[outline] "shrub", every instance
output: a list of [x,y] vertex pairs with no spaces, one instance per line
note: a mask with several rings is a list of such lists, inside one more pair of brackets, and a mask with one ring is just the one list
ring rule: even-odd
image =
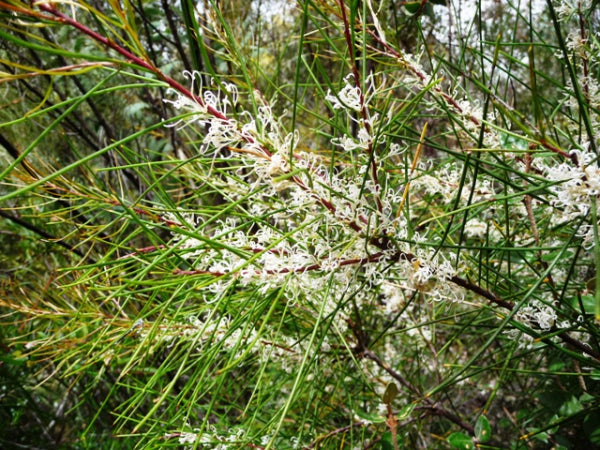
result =
[[[4,220],[29,239],[31,271],[7,269],[3,292],[5,365],[27,367],[5,383],[12,399],[21,391],[31,398],[15,409],[4,443],[88,446],[187,446],[194,448],[436,447],[590,446],[598,444],[599,289],[597,128],[599,124],[597,14],[591,4],[533,3],[526,10],[508,3],[485,9],[478,2],[469,22],[456,4],[408,3],[402,6],[364,2],[299,2],[284,18],[267,9],[231,2],[231,9],[190,2],[75,2],[71,4],[1,2],[5,94],[1,142],[7,152],[0,198]],[[36,412],[34,405],[44,403],[50,411]]]

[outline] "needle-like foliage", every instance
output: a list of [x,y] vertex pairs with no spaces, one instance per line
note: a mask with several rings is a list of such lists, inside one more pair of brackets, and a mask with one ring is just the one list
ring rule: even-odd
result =
[[0,214],[3,226],[0,274],[2,421],[7,424],[0,445],[138,448],[476,448],[532,447],[585,448],[599,444],[600,288],[598,129],[600,125],[598,14],[592,2],[375,1],[181,2],[0,1],[0,146]]

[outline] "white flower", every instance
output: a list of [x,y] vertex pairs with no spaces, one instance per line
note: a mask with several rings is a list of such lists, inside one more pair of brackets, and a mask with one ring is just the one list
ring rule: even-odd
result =
[[559,183],[549,188],[556,196],[550,204],[562,209],[562,215],[557,210],[551,219],[557,223],[572,220],[576,217],[585,216],[590,210],[592,202],[598,202],[598,195],[600,191],[600,171],[595,161],[595,156],[591,152],[580,150],[574,150],[570,153],[577,157],[578,166],[566,162],[553,166],[537,165],[545,174],[547,179]]
[[430,278],[434,275],[434,270],[430,266],[418,263],[418,267],[413,276],[414,281],[418,285],[425,285]]
[[484,238],[488,227],[488,225],[482,221],[476,218],[472,218],[465,224],[465,228],[464,230],[466,235],[472,237]]
[[355,139],[347,135],[345,135],[340,138],[335,138],[331,139],[331,144],[342,147],[346,151],[352,151],[357,149],[361,149],[365,150],[368,149],[371,138],[367,131],[362,127],[358,134],[358,141]]
[[586,53],[586,47],[588,42],[587,38],[583,37],[578,29],[573,29],[568,35],[566,39],[566,47],[577,55],[581,57],[585,57]]
[[330,89],[325,99],[331,103],[334,109],[347,109],[358,112],[362,110],[361,97],[361,89],[357,86],[351,84],[350,80],[353,79],[353,75],[351,74],[345,78],[345,86],[338,93],[337,97],[331,94]]
[[194,444],[199,436],[195,433],[189,432],[181,432],[178,439],[180,444]]
[[271,156],[268,168],[268,174],[271,176],[275,176],[287,173],[289,170],[289,165],[287,159],[279,152]]
[[538,301],[533,301],[528,305],[523,306],[516,314],[517,319],[523,322],[531,325],[536,324],[543,330],[549,330],[554,324],[557,318],[556,311],[550,306]]

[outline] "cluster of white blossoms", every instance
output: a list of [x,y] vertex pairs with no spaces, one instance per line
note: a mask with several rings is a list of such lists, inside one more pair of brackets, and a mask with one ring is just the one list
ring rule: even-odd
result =
[[560,20],[565,21],[570,19],[573,15],[578,14],[582,14],[588,12],[594,1],[588,0],[556,0],[552,3],[555,3],[555,9],[557,13]]
[[[522,305],[515,314],[514,319],[534,330],[540,330],[543,332],[547,332],[558,329],[569,330],[573,329],[574,322],[557,314],[557,301],[553,298],[551,294],[546,292],[538,294],[538,298],[529,300],[526,304]],[[520,348],[529,349],[536,345],[539,345],[539,341],[535,339],[532,335],[525,333],[517,328],[507,328],[503,333],[511,339],[516,339]],[[580,339],[585,339],[584,335],[570,330],[570,334],[573,338]],[[562,276],[559,272],[555,274],[558,281]],[[583,319],[580,315],[577,321]]]
[[[600,127],[600,87],[596,73],[593,68],[598,66],[600,51],[600,42],[588,31],[581,24],[594,14],[593,10],[593,4],[592,0],[574,1],[561,1],[554,5],[560,21],[568,22],[564,25],[569,31],[565,39],[565,46],[568,51],[567,55],[559,48],[555,53],[556,59],[562,59],[566,56],[577,72],[577,80],[578,88],[575,90],[571,80],[566,80],[564,106],[580,112],[582,106],[578,97],[575,93],[579,90],[584,100],[589,128],[595,131]],[[578,130],[581,125],[579,120],[570,120],[566,125],[574,134],[578,134]],[[591,135],[588,139],[594,139]]]
[[177,439],[178,443],[184,446],[185,449],[200,448],[209,448],[215,450],[225,450],[235,448],[239,448],[239,443],[242,442],[247,432],[239,428],[234,428],[227,431],[227,433],[220,433],[214,425],[208,425],[207,430],[202,434],[198,428],[191,431],[184,431],[172,433],[165,433],[165,439]]
[[[199,429],[195,428],[191,431],[182,431],[171,433],[165,433],[164,438],[168,440],[176,440],[185,449],[192,449],[197,448],[215,450],[228,450],[239,449],[241,445],[245,440],[248,431],[238,427],[228,429],[225,431],[219,431],[215,425],[208,425],[206,431],[201,434]],[[301,448],[303,447],[298,437],[292,437],[287,443],[292,449]],[[273,440],[273,436],[266,434],[261,437],[259,445],[266,446]],[[305,433],[305,438],[310,433]]]
[[[372,130],[379,119],[379,114],[371,114],[369,110],[363,106],[367,105],[373,96],[384,88],[384,80],[377,88],[375,85],[374,74],[370,74],[367,78],[365,84],[368,90],[363,93],[362,89],[354,84],[353,85],[354,77],[351,73],[344,80],[344,87],[334,96],[329,89],[325,98],[331,105],[334,110],[341,110],[346,112],[347,117],[358,125],[358,129],[355,137],[345,134],[339,137],[335,137],[330,141],[333,145],[341,147],[346,151],[360,150],[367,151],[374,140],[370,130]],[[357,119],[357,112],[359,117],[363,114],[366,115]]]
[[463,203],[470,201],[471,204],[488,201],[497,195],[497,191],[494,187],[492,180],[481,177],[479,177],[473,182],[472,177],[468,176],[462,181],[464,168],[459,164],[454,164],[450,166],[443,166],[435,169],[433,174],[431,168],[425,164],[419,164],[418,169],[411,184],[412,188],[428,195],[434,195],[439,194],[442,202],[446,204],[450,203],[456,200],[457,193],[460,192],[460,198]]
[[[199,130],[204,130],[203,145],[202,151],[214,150],[215,154],[224,149],[235,149],[240,153],[252,155],[254,160],[261,160],[269,166],[271,158],[271,153],[264,144],[268,144],[278,151],[280,164],[293,150],[298,141],[296,132],[281,136],[281,128],[271,109],[268,104],[260,105],[261,99],[257,93],[256,98],[258,105],[257,110],[254,114],[244,110],[239,121],[233,118],[231,114],[238,104],[239,98],[238,88],[235,84],[224,82],[217,84],[213,90],[203,88],[201,73],[184,71],[183,75],[191,81],[191,92],[195,99],[169,88],[169,93],[177,95],[175,99],[164,99],[165,102],[170,104],[176,109],[180,109],[185,111],[181,119],[170,126],[184,127],[193,124],[197,125]],[[223,153],[219,153],[219,157],[225,157]],[[196,90],[202,95],[195,95]]]
[[[368,236],[393,232],[396,238],[404,238],[406,226],[394,213],[401,201],[401,190],[382,192],[379,184],[369,176],[369,158],[366,151],[372,143],[371,130],[378,125],[379,115],[370,115],[366,104],[378,93],[373,74],[366,80],[367,92],[363,93],[351,76],[346,77],[344,87],[334,96],[330,91],[326,97],[333,110],[342,110],[360,126],[356,138],[345,135],[332,137],[331,143],[348,151],[358,150],[359,168],[333,168],[313,153],[294,151],[300,138],[297,132],[285,133],[268,104],[258,107],[256,116],[243,112],[237,115],[239,121],[226,117],[227,113],[239,104],[236,86],[224,83],[214,91],[204,90],[200,102],[181,96],[168,102],[185,112],[179,124],[197,123],[205,130],[202,149],[228,150],[230,164],[236,177],[211,178],[210,182],[220,187],[230,201],[240,202],[246,199],[253,219],[252,223],[231,217],[215,221],[211,227],[194,227],[199,220],[186,213],[170,215],[167,219],[177,223],[177,216],[185,217],[186,227],[171,227],[173,243],[192,264],[195,271],[219,276],[232,274],[244,284],[260,284],[262,293],[286,283],[295,296],[321,290],[327,283],[332,272],[341,283],[348,283],[360,266],[370,286],[381,284],[384,261],[394,252],[375,246]],[[447,280],[453,275],[450,265],[440,260],[439,253],[433,259],[425,252],[403,245],[401,251],[413,254],[416,260],[399,262],[410,285],[417,289],[440,280],[441,298],[448,298]],[[215,292],[222,290],[224,279],[207,288]],[[217,240],[225,247],[214,248],[206,244],[207,239]],[[201,78],[194,73],[185,73],[192,80]],[[390,149],[397,154],[402,151],[397,144]]]
[[540,328],[543,330],[549,330],[554,326],[557,319],[556,309],[551,306],[535,300],[524,306],[523,306],[518,310],[515,316],[520,322],[527,324],[533,328]]
[[[597,210],[600,206],[599,198],[600,190],[600,169],[597,156],[588,150],[576,149],[571,151],[571,155],[576,157],[577,165],[570,160],[553,165],[538,161],[535,166],[545,175],[545,179],[557,183],[549,188],[554,195],[551,204],[554,208],[550,217],[552,224],[562,224],[570,222],[578,218],[585,218],[593,207]],[[594,226],[598,225],[590,224],[581,226],[579,231],[584,240],[584,245],[590,249],[594,244]]]
[[358,112],[362,111],[363,103],[361,99],[362,95],[361,89],[357,86],[352,84],[351,82],[354,78],[352,73],[345,78],[345,86],[338,92],[336,96],[332,95],[331,90],[329,90],[325,98],[325,99],[331,103],[334,109],[350,110],[351,111]]

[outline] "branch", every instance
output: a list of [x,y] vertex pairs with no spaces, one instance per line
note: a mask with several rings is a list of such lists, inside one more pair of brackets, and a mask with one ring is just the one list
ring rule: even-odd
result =
[[0,209],[0,216],[1,216],[15,223],[24,228],[37,234],[43,238],[62,247],[79,256],[83,258],[84,254],[80,250],[76,248],[56,237],[50,234],[36,226],[20,218],[7,213],[4,209]]

